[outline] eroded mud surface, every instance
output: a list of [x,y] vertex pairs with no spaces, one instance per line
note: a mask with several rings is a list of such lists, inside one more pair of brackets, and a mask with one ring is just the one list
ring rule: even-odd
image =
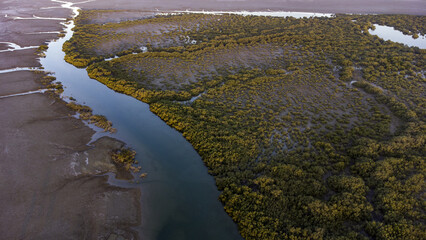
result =
[[[2,182],[0,189],[0,225],[1,239],[106,239],[111,236],[121,236],[127,239],[134,239],[138,237],[129,227],[139,225],[140,213],[140,191],[135,189],[124,189],[107,184],[107,177],[103,173],[115,171],[115,167],[111,162],[109,151],[122,147],[124,143],[111,138],[102,138],[88,146],[94,131],[74,117],[74,113],[66,107],[63,101],[46,93],[36,93],[0,99],[0,165],[0,178]],[[58,37],[63,28],[60,20],[48,19],[19,19],[37,16],[43,18],[68,18],[71,14],[71,10],[59,8],[60,4],[45,0],[29,1],[1,1],[0,6],[0,42],[11,42],[21,47],[38,46]],[[35,91],[43,87],[40,80],[45,74],[24,70],[5,73],[0,73],[0,96]],[[35,48],[0,52],[0,70],[16,68],[40,67]],[[1,43],[0,50],[11,49],[10,44]]]

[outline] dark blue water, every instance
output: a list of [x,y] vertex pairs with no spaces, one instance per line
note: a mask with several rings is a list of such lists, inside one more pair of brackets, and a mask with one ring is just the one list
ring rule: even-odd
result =
[[[236,226],[229,216],[227,215],[218,199],[219,193],[212,178],[208,173],[199,155],[180,133],[166,125],[161,119],[149,111],[148,105],[133,98],[113,91],[95,80],[89,78],[85,69],[79,69],[65,62],[62,44],[72,36],[71,25],[68,25],[66,37],[54,42],[50,43],[45,58],[40,60],[46,71],[51,71],[64,86],[64,96],[73,97],[80,103],[91,107],[95,114],[101,114],[106,116],[117,130],[112,136],[125,142],[138,152],[136,158],[142,168],[141,173],[148,173],[146,178],[131,182],[117,180],[110,177],[110,183],[125,187],[136,187],[141,189],[141,205],[142,225],[136,229],[142,239],[162,239],[166,240],[183,239],[210,239],[214,240],[241,239]],[[94,137],[99,137],[107,133],[97,133]]]

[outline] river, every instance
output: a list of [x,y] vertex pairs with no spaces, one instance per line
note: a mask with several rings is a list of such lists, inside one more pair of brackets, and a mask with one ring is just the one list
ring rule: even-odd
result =
[[[66,36],[50,43],[45,58],[40,59],[42,65],[46,71],[50,71],[64,87],[63,96],[74,97],[78,103],[90,106],[95,114],[102,114],[112,121],[117,132],[111,136],[121,140],[137,151],[136,159],[142,168],[142,172],[148,174],[146,178],[130,182],[116,179],[110,174],[109,182],[113,185],[140,188],[141,192],[141,208],[142,222],[141,226],[134,229],[139,232],[139,236],[143,239],[165,239],[169,240],[178,239],[241,239],[236,225],[225,212],[222,205],[218,199],[219,194],[212,176],[208,172],[200,157],[190,144],[181,134],[167,125],[158,117],[150,112],[148,105],[129,96],[112,91],[104,85],[97,81],[89,78],[85,69],[79,69],[65,62],[62,47],[65,41],[72,37],[73,21],[66,28]],[[110,134],[99,131],[94,137],[95,138]],[[71,4],[66,5],[71,8]]]
[[[113,122],[113,127],[117,129],[116,133],[111,135],[98,130],[93,140],[105,135],[109,135],[125,142],[131,147],[137,151],[136,159],[143,172],[148,174],[146,178],[133,181],[116,180],[112,174],[108,174],[110,184],[128,188],[141,188],[141,226],[134,229],[139,232],[139,236],[143,239],[163,239],[167,240],[182,239],[219,239],[223,240],[232,239],[242,239],[238,232],[237,226],[225,212],[218,198],[219,194],[212,176],[208,172],[199,155],[180,133],[166,125],[160,118],[150,112],[148,105],[129,96],[115,92],[99,82],[89,78],[85,69],[79,69],[64,61],[64,53],[61,48],[64,42],[70,39],[73,33],[71,29],[75,24],[71,21],[66,27],[66,36],[50,43],[45,58],[41,58],[41,63],[45,70],[51,72],[64,87],[63,96],[76,98],[77,102],[92,107],[93,113],[103,115]],[[68,2],[57,0],[52,0],[63,4],[62,7],[73,9],[74,15],[78,14],[77,8]]]

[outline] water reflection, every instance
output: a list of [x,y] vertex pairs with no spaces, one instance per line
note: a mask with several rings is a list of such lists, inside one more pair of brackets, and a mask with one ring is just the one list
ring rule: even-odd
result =
[[384,26],[376,24],[374,24],[374,25],[376,29],[374,30],[369,29],[369,33],[373,35],[375,35],[383,39],[384,40],[389,40],[395,42],[404,44],[410,47],[418,47],[422,49],[426,49],[426,41],[425,36],[420,36],[419,38],[415,39],[408,35],[404,35],[401,31],[396,30],[392,27]]
[[187,10],[185,11],[179,11],[167,12],[157,13],[157,15],[172,15],[185,13],[206,14],[220,15],[227,14],[233,14],[245,16],[258,16],[281,17],[287,17],[302,18],[307,17],[305,18],[316,17],[332,17],[336,15],[329,13],[319,13],[301,12],[297,12],[275,11],[208,11],[200,10],[202,11],[191,10]]
[[[158,117],[151,112],[148,105],[129,96],[115,92],[99,82],[89,78],[85,69],[79,69],[65,62],[62,46],[65,41],[71,38],[74,25],[72,22],[66,26],[66,33],[65,37],[50,43],[45,57],[39,60],[46,71],[54,72],[54,76],[64,85],[64,96],[74,97],[79,103],[87,105],[93,109],[93,113],[104,115],[113,123],[118,132],[112,136],[125,142],[137,151],[136,159],[144,172],[148,173],[147,177],[134,182],[119,181],[110,177],[110,183],[125,187],[137,187],[141,189],[142,225],[134,229],[142,239],[176,240],[181,239],[221,239],[228,240],[241,239],[237,227],[226,213],[218,199],[219,193],[215,185],[213,177],[209,175],[200,157],[190,144],[183,138],[182,134],[171,128]],[[72,4],[66,5],[72,8]]]

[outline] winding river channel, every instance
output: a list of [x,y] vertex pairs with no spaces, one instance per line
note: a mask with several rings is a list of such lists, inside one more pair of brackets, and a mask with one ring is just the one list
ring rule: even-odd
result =
[[[209,174],[199,155],[180,133],[168,126],[158,117],[150,112],[148,105],[129,96],[115,92],[99,82],[89,78],[85,69],[79,69],[65,62],[62,44],[72,37],[74,24],[72,20],[66,27],[66,36],[50,43],[45,58],[40,59],[41,63],[45,70],[51,72],[64,87],[63,98],[70,97],[76,98],[77,102],[92,107],[93,113],[103,115],[113,122],[113,126],[118,131],[111,135],[98,130],[93,140],[106,135],[122,140],[138,152],[136,158],[142,168],[142,172],[148,174],[146,178],[132,181],[116,180],[112,174],[108,174],[110,184],[128,188],[141,188],[141,209],[142,223],[140,227],[134,228],[142,239],[206,239],[242,239],[235,224],[225,212],[218,199],[219,193],[215,185],[214,179]],[[67,1],[53,0],[55,2],[61,3],[62,7],[72,9],[76,16],[79,10]]]
[[[64,86],[64,96],[73,97],[80,103],[89,106],[94,110],[94,114],[102,114],[112,121],[117,132],[111,136],[121,140],[137,151],[136,159],[144,172],[148,173],[146,178],[131,182],[117,180],[110,174],[109,183],[124,187],[136,187],[141,189],[141,210],[142,222],[141,226],[134,229],[139,232],[139,236],[144,239],[241,239],[236,225],[225,212],[218,198],[219,194],[212,176],[208,174],[207,170],[200,157],[190,144],[181,134],[167,125],[158,117],[150,112],[148,105],[129,96],[115,92],[97,81],[89,78],[85,69],[79,69],[65,62],[62,46],[72,35],[73,21],[66,28],[66,36],[56,41],[50,43],[45,57],[40,60],[46,71],[50,71]],[[99,131],[93,138],[97,138],[107,134]],[[76,14],[76,8],[72,8]],[[71,4],[66,5],[71,8]]]

